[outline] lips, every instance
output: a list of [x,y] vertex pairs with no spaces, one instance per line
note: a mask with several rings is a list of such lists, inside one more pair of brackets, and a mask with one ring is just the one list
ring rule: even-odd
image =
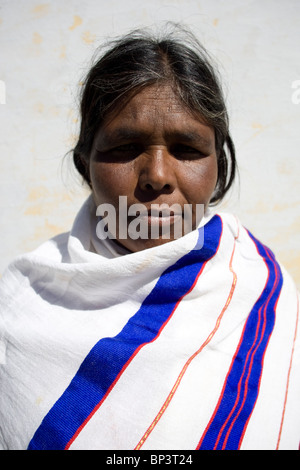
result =
[[[192,204],[186,204],[182,205],[178,203],[174,203],[171,205],[164,203],[159,204],[155,203],[147,206],[140,203],[135,203],[127,206],[127,198],[123,196],[119,196],[119,209],[117,213],[113,210],[114,216],[117,216],[117,226],[115,221],[112,225],[113,230],[118,232],[119,239],[125,239],[129,238],[133,240],[142,239],[156,239],[161,238],[170,239],[176,239],[193,230],[193,208]],[[105,212],[108,210],[105,204]]]
[[168,218],[174,216],[181,216],[182,218],[182,210],[180,206],[178,204],[175,206],[179,206],[175,208],[166,204],[162,204],[160,205],[156,204],[152,204],[150,209],[148,209],[147,214],[152,217]]
[[154,226],[156,225],[161,227],[166,226],[171,226],[183,219],[182,218],[182,216],[177,214],[178,215],[162,216],[148,216],[147,221],[148,219],[148,225]]
[[167,204],[163,205],[164,204],[159,205],[153,204],[147,211],[140,213],[139,218],[141,221],[147,220],[148,225],[155,226],[169,226],[173,225],[181,220],[182,220],[183,215],[181,207],[175,208],[169,207]]

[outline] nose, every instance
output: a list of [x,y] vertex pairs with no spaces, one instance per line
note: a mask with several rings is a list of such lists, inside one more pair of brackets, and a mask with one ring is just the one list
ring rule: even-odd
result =
[[174,163],[172,166],[172,158],[167,149],[154,149],[147,151],[142,157],[141,166],[139,170],[139,187],[146,192],[160,192],[171,193],[174,191],[176,184],[176,178],[174,170]]

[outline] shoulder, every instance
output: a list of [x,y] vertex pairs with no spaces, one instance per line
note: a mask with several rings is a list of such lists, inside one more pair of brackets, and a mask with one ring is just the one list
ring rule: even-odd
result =
[[235,240],[238,258],[243,259],[245,266],[255,263],[264,265],[269,270],[267,271],[273,270],[277,275],[281,277],[284,285],[284,289],[291,293],[297,291],[297,288],[294,281],[271,247],[266,244],[250,230],[244,226],[240,219],[232,213],[220,212],[215,214],[218,215],[222,221],[223,229],[223,237],[228,240]]
[[17,299],[28,286],[33,283],[36,278],[41,278],[48,272],[50,268],[63,262],[68,262],[68,247],[69,231],[58,235],[46,241],[32,251],[18,256],[7,266],[0,281],[0,309],[7,308],[13,301]]

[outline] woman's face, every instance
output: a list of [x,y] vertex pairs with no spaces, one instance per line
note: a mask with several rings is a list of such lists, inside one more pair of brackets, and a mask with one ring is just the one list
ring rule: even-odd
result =
[[[144,89],[133,97],[124,108],[108,117],[95,136],[89,162],[89,171],[94,199],[97,206],[105,203],[114,206],[116,213],[116,241],[133,252],[162,244],[179,237],[174,227],[179,225],[183,227],[189,216],[191,223],[189,231],[197,228],[197,207],[207,207],[217,182],[217,160],[214,130],[199,119],[193,117],[175,95],[171,87],[155,85]],[[141,222],[140,229],[147,227],[147,237],[135,239],[128,234],[120,236],[120,223],[124,221],[127,228],[133,225],[137,228],[137,219]],[[121,200],[126,201],[128,210],[133,204],[142,204],[146,212],[135,212],[133,206],[131,215],[124,217],[124,204],[120,204],[120,196],[127,196]],[[185,207],[192,208],[191,215],[184,211]],[[166,208],[165,212],[153,211],[159,208]],[[177,209],[168,211],[170,205]],[[171,230],[165,230],[168,225]],[[153,228],[155,235],[151,236]]]

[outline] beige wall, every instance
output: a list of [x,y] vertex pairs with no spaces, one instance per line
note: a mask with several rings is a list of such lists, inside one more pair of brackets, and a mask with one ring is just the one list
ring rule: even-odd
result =
[[240,170],[240,181],[224,206],[226,210],[234,211],[254,234],[273,249],[291,273],[300,288],[300,195],[298,179],[300,172],[300,0],[178,0],[142,2],[138,0],[76,0],[39,2],[32,0],[1,0],[0,5],[0,120],[1,127],[0,148],[0,196],[1,244],[0,273],[13,257],[36,246],[53,235],[70,228],[75,214],[87,194],[73,170],[68,157],[63,158],[75,141],[78,127],[77,112],[78,85],[89,65],[93,52],[106,38],[123,33],[132,28],[157,24],[164,20],[182,21],[191,26],[196,34],[217,60],[224,78],[233,137],[235,142]]

